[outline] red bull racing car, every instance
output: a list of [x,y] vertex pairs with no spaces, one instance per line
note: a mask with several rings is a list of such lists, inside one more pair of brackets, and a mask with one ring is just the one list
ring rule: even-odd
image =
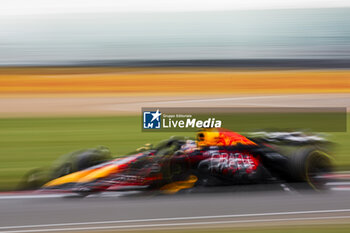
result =
[[195,139],[180,137],[173,137],[160,143],[156,146],[147,145],[136,152],[124,157],[111,160],[59,177],[48,182],[42,188],[46,190],[62,190],[75,192],[84,195],[98,192],[109,191],[138,190],[158,190],[165,193],[175,193],[180,190],[194,188],[200,186],[209,186],[243,184],[249,184],[277,182],[302,184],[316,190],[323,190],[325,181],[324,175],[331,171],[332,157],[328,154],[329,142],[323,138],[316,135],[309,135],[299,132],[278,132],[270,133],[264,132],[256,133],[251,137],[247,137],[232,131],[220,128],[208,128],[198,132]]

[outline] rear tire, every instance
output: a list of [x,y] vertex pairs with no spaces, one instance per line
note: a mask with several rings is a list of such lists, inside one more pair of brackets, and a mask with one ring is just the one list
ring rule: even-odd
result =
[[322,175],[332,172],[332,157],[326,152],[318,148],[314,147],[303,147],[296,151],[292,156],[290,160],[290,172],[293,182],[304,182],[308,188],[318,191],[326,189],[325,185],[327,181]]

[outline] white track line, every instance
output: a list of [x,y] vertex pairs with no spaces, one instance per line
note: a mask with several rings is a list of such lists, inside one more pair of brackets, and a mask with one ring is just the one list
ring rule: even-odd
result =
[[[57,194],[29,194],[23,195],[19,194],[13,195],[0,195],[0,200],[23,199],[32,199],[51,198],[60,198],[74,196],[78,196],[78,194],[70,193],[59,194],[55,193]],[[122,192],[117,192],[113,193],[107,192],[95,194],[92,194],[84,198],[104,197],[118,197],[130,194],[134,194],[140,192],[138,191],[124,191]]]
[[68,223],[48,224],[33,225],[11,226],[6,226],[0,227],[0,230],[7,229],[33,228],[53,227],[64,226],[88,225],[107,224],[131,223],[144,222],[167,221],[195,220],[211,219],[222,218],[229,218],[250,217],[273,216],[289,215],[304,214],[310,214],[333,213],[341,213],[350,212],[350,209],[337,209],[333,210],[313,210],[303,211],[283,212],[261,213],[246,214],[224,215],[203,216],[181,217],[164,218],[142,219],[121,220],[111,221],[84,222]]
[[166,101],[162,101],[154,102],[152,104],[177,103],[189,103],[206,102],[210,102],[227,101],[246,100],[264,99],[275,98],[280,98],[285,96],[254,96],[252,97],[235,97],[221,98],[201,99],[183,100]]
[[335,188],[330,189],[333,191],[350,191],[350,187],[339,187]]
[[21,230],[5,231],[1,231],[1,233],[20,233],[41,232],[65,231],[78,231],[95,230],[118,229],[138,228],[161,227],[187,226],[204,225],[202,226],[217,224],[222,224],[245,223],[269,222],[277,222],[286,221],[284,222],[293,221],[318,220],[344,219],[350,218],[350,216],[328,216],[326,217],[311,217],[289,218],[267,219],[245,220],[237,220],[221,221],[199,222],[192,222],[176,223],[154,224],[148,224],[130,225],[112,226],[88,227],[66,228],[59,228],[41,229]]
[[[280,98],[284,98],[300,96],[306,96],[304,95],[273,95],[271,96],[258,96],[238,97],[234,97],[218,98],[198,99],[183,100],[157,101],[151,103],[154,104],[163,104],[182,103],[189,103],[208,102],[228,101],[245,100],[250,100],[263,99]],[[141,102],[137,104],[146,104],[150,102],[148,102]]]
[[17,199],[32,199],[49,198],[55,198],[67,196],[67,194],[40,194],[36,195],[35,194],[31,195],[12,195],[0,196],[0,200]]
[[290,98],[290,97],[294,98],[297,97],[312,96],[305,94],[296,94],[294,95],[279,95],[257,96],[253,96],[233,97],[217,98],[195,99],[173,100],[155,101],[151,102],[149,101],[133,103],[104,104],[101,108],[104,109],[124,111],[122,108],[127,105],[129,108],[130,106],[137,107],[149,107],[150,103],[152,108],[157,105],[163,106],[165,104],[199,103],[212,102],[222,102],[226,103],[231,100],[233,104],[239,105],[243,105],[258,107],[283,107],[279,104],[267,103],[241,103],[238,101],[247,100],[272,99]]
[[350,182],[330,182],[325,184],[328,186],[347,186],[345,185],[350,186]]

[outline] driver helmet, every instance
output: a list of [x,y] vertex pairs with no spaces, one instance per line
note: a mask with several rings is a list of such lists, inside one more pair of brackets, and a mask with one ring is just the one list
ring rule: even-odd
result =
[[200,130],[197,134],[197,143],[199,147],[206,146],[216,146],[219,144],[220,140],[220,134],[218,130],[214,128],[209,128],[211,129],[204,129]]

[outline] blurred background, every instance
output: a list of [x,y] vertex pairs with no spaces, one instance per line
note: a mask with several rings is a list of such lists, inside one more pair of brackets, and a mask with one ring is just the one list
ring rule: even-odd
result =
[[[31,169],[42,166],[47,166],[60,155],[74,150],[102,145],[110,147],[114,156],[120,156],[147,142],[154,142],[170,135],[172,133],[142,133],[139,118],[141,107],[343,107],[349,107],[350,27],[350,2],[314,0],[281,1],[271,0],[260,1],[196,0],[189,1],[145,0],[118,1],[44,0],[6,0],[1,3],[0,16],[0,190],[13,190],[22,176]],[[350,165],[347,133],[337,133],[331,135],[341,144],[338,155],[340,167]]]
[[[104,145],[110,148],[114,157],[121,156],[148,142],[155,142],[173,135],[173,133],[145,133],[141,131],[140,116],[143,107],[350,107],[350,0],[295,0],[291,1],[269,0],[247,0],[243,1],[221,0],[1,0],[0,5],[0,191],[16,190],[23,176],[33,169],[41,167],[50,167],[59,156],[76,150]],[[335,151],[337,170],[346,170],[350,165],[350,134],[346,132],[330,132],[328,137],[339,145]],[[348,227],[338,226],[338,231],[348,231]],[[328,230],[310,227],[310,231]]]
[[0,65],[91,65],[97,62],[102,65],[106,62],[116,66],[122,61],[166,60],[243,59],[349,59],[350,45],[350,18],[348,1],[297,0],[284,2],[272,0],[262,1],[249,0],[243,2],[222,0],[216,1],[163,1],[155,0],[139,1],[135,0],[127,1],[46,1],[39,0],[25,1],[15,0],[2,3],[0,18],[1,40]]

